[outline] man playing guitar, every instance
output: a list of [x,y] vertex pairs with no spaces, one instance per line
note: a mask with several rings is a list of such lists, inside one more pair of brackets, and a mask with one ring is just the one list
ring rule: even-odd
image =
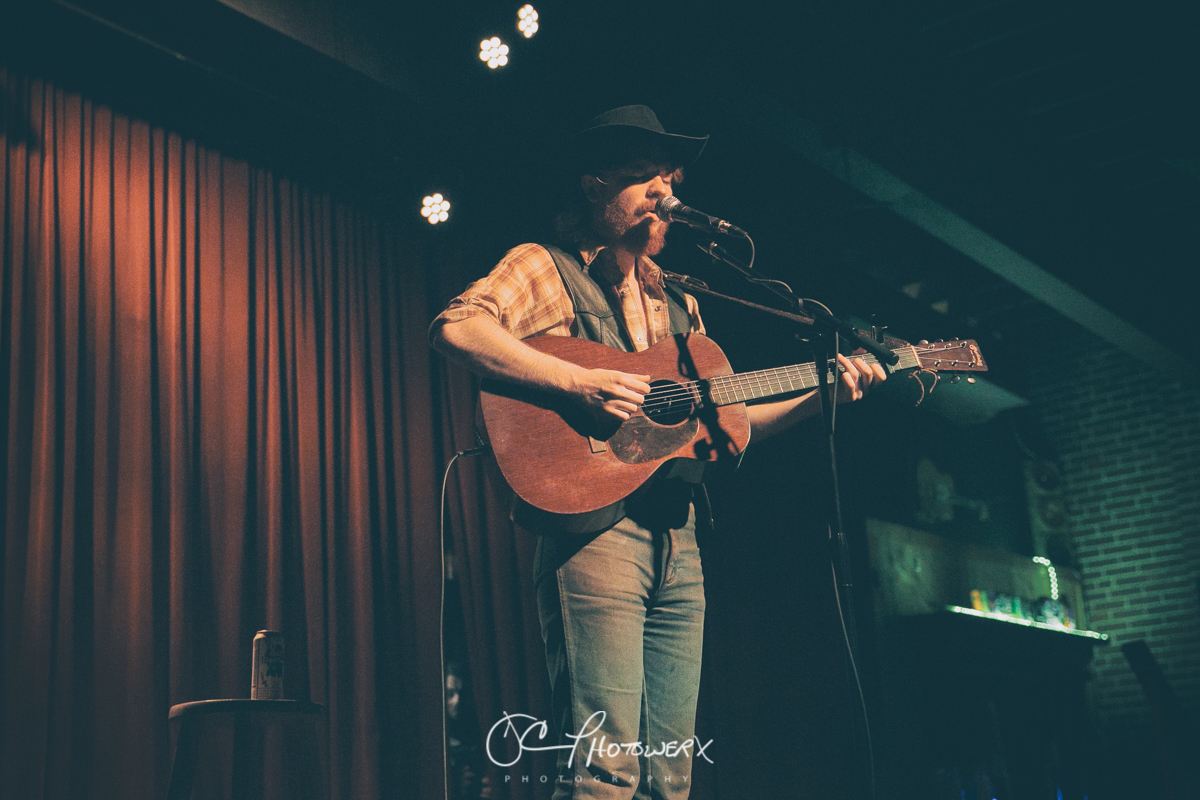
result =
[[[588,730],[572,750],[561,750],[555,798],[686,798],[689,792],[705,601],[700,556],[695,539],[697,486],[679,478],[658,476],[624,499],[611,526],[581,534],[547,514],[515,512],[514,520],[539,534],[535,560],[537,598],[552,688],[553,720],[561,738]],[[524,244],[510,250],[488,276],[474,283],[434,320],[429,337],[436,350],[484,377],[562,401],[604,428],[639,416],[653,376],[578,364],[531,347],[521,341],[536,336],[573,336],[631,352],[640,352],[673,335],[704,333],[696,299],[667,285],[651,258],[662,250],[668,225],[654,213],[659,199],[672,194],[684,168],[696,160],[708,139],[666,133],[653,111],[643,106],[624,106],[599,115],[570,142],[571,188],[556,219],[556,245]],[[752,440],[778,432],[820,411],[815,391],[745,406]],[[840,356],[839,401],[859,400],[870,386],[886,378],[882,366]]]

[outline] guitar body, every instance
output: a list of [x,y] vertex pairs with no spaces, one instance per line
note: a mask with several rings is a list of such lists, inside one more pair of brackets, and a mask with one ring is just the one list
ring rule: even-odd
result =
[[548,336],[524,340],[532,348],[582,366],[651,375],[652,390],[642,411],[623,422],[602,429],[590,415],[566,399],[496,381],[485,381],[481,388],[480,409],[484,431],[503,476],[516,495],[535,508],[558,515],[585,515],[618,503],[644,485],[659,470],[681,458],[699,465],[729,460],[735,465],[749,441],[750,429],[744,403],[717,407],[700,401],[704,379],[733,374],[721,348],[702,334],[689,334],[670,337],[639,353],[628,353],[574,337]]

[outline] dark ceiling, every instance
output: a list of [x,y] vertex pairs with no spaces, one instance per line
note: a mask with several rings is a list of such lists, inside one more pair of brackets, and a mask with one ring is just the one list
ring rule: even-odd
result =
[[[864,3],[813,13],[833,36],[836,30],[860,76],[869,108],[862,115],[855,145],[938,201],[1172,348],[1186,354],[1188,298],[1177,286],[1196,265],[1198,252],[1191,230],[1199,219],[1200,133],[1196,116],[1200,62],[1196,41],[1198,15],[1196,4],[986,2],[968,4],[927,2],[902,4]],[[986,319],[1009,313],[1022,301],[975,280],[959,285],[975,315]],[[940,279],[919,269],[896,275],[899,281]]]
[[[324,135],[396,192],[419,196],[430,185],[444,186],[459,198],[452,232],[498,244],[508,236],[525,200],[537,201],[538,160],[556,136],[602,108],[633,102],[648,102],[672,129],[713,134],[681,193],[686,201],[736,222],[756,236],[758,268],[852,314],[895,320],[906,335],[1000,337],[1059,308],[1084,308],[1085,326],[1134,352],[1141,333],[1179,356],[1167,369],[1188,372],[1200,361],[1191,347],[1189,275],[1199,260],[1193,231],[1200,216],[1200,88],[1200,3],[939,0],[763,3],[537,3],[542,30],[531,41],[517,40],[517,3],[397,4],[377,1],[196,0],[167,10],[148,4],[80,0],[80,6],[48,1],[38,29],[74,27],[81,43],[110,37],[130,60],[128,74],[162,73],[160,86],[143,90],[142,105],[189,80],[210,100],[178,105],[177,115],[202,129],[203,109],[236,107],[275,131],[271,153],[282,153],[298,127]],[[900,206],[855,189],[848,168],[859,157],[904,190],[927,200],[1003,259],[973,257],[904,217]],[[481,37],[500,35],[514,47],[508,68],[491,72],[475,58]],[[997,265],[1018,262],[1026,274],[1064,281],[1063,290],[1021,289]],[[800,142],[814,137],[835,162],[821,164]],[[705,272],[685,247],[670,266]]]
[[[1003,329],[1020,324],[1062,298],[1030,294],[858,193],[810,186],[830,179],[793,165],[775,142],[756,137],[754,121],[738,124],[739,95],[755,95],[812,123],[828,145],[851,149],[1190,361],[1190,294],[1180,289],[1200,256],[1192,230],[1200,219],[1200,48],[1197,4],[1000,2],[884,1],[731,5],[701,2],[618,15],[608,6],[571,14],[571,35],[555,41],[554,59],[595,58],[591,44],[615,42],[619,65],[572,71],[579,86],[620,85],[662,100],[685,121],[714,131],[709,157],[723,162],[719,192],[703,191],[706,210],[727,216],[766,240],[762,269],[804,282],[813,278],[786,261],[797,235],[825,238],[812,261],[845,277],[869,277],[947,311],[955,320]],[[784,214],[760,211],[765,201]],[[1101,334],[1119,338],[1119,326]]]

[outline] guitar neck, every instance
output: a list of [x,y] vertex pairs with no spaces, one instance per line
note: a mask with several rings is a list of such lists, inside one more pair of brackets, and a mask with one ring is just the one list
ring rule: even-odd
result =
[[[722,406],[813,389],[819,385],[820,379],[816,363],[808,363],[712,378],[707,381],[708,399],[713,405]],[[899,370],[919,366],[920,362],[914,347],[909,344],[893,350],[900,360],[892,369]],[[830,360],[828,366],[831,383],[836,378],[836,360]],[[875,356],[865,354],[854,358],[860,358],[869,364],[879,363]]]

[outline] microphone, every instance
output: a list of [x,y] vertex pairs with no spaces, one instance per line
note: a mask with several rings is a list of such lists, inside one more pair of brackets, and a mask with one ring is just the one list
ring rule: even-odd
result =
[[682,204],[676,197],[669,195],[660,199],[656,206],[655,213],[661,219],[668,222],[681,222],[691,227],[724,234],[749,238],[744,231],[728,222],[708,215]]

